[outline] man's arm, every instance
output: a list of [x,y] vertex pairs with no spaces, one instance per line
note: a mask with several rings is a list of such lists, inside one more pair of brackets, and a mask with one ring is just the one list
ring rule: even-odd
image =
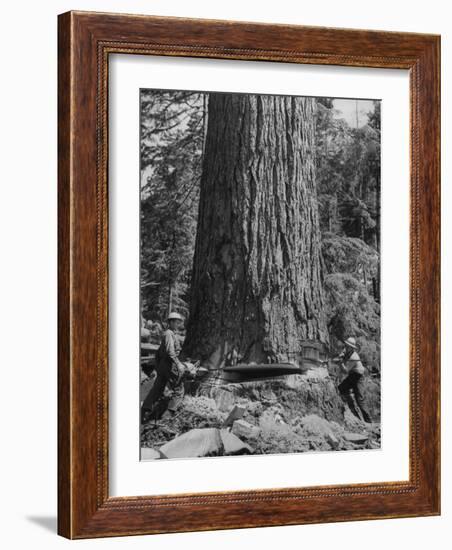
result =
[[348,374],[349,370],[344,362],[341,362],[340,364],[341,370],[344,374]]
[[334,362],[339,363],[341,370],[344,373],[348,373],[348,369],[345,364],[344,362],[346,351],[347,350],[343,350],[338,356],[333,359]]
[[331,360],[334,362],[343,362],[343,360],[345,356],[345,350],[343,350],[343,351],[338,354],[340,355],[338,355]]

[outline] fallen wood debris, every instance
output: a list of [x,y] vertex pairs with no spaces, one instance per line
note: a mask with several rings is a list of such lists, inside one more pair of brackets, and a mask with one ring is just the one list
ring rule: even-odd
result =
[[210,428],[197,428],[189,431],[177,437],[161,446],[159,450],[148,448],[141,448],[141,460],[168,458],[188,458],[214,456],[228,455],[253,454],[253,448],[238,437],[226,429]]
[[220,434],[224,449],[224,455],[253,454],[253,448],[239,438],[227,429],[221,429]]
[[241,419],[244,415],[246,411],[246,408],[238,405],[235,405],[231,410],[224,423],[224,427],[231,426],[235,420],[237,420]]
[[222,442],[218,428],[197,428],[189,431],[179,436],[162,446],[159,450],[168,458],[185,458],[211,456],[218,455],[222,448]]
[[361,444],[365,443],[369,439],[368,435],[349,432],[344,432],[343,434],[343,438],[352,443],[357,444]]
[[142,447],[141,450],[140,456],[141,460],[162,459],[167,458],[161,451],[150,448],[144,447]]
[[254,439],[258,437],[260,433],[260,429],[256,426],[255,426],[244,420],[240,419],[241,420],[235,420],[232,426],[232,433],[240,437],[244,437],[250,439]]

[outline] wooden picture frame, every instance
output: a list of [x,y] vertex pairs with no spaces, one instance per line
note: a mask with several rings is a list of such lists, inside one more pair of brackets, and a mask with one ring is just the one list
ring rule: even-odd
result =
[[[70,12],[59,16],[58,113],[58,207],[59,211],[58,280],[59,305],[58,326],[58,533],[69,538],[78,538],[298,524],[431,515],[440,514],[440,280],[440,37],[434,35],[355,30],[82,12]],[[409,481],[280,489],[135,497],[109,497],[108,484],[108,104],[109,55],[115,53],[216,58],[362,67],[408,69],[410,76],[410,200],[410,432]]]

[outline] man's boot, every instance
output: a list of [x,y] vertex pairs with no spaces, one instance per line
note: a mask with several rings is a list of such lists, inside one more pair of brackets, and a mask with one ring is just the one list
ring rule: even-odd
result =
[[146,423],[151,419],[152,415],[152,410],[151,410],[147,408],[143,407],[141,409],[141,424],[145,424]]

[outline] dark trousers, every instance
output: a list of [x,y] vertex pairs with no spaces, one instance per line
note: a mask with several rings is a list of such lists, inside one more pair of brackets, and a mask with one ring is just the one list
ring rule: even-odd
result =
[[[360,411],[364,421],[369,423],[371,422],[371,418],[364,405],[363,386],[364,379],[363,375],[352,371],[348,375],[341,383],[338,387],[339,391],[348,404],[352,413],[360,419]],[[356,406],[351,394],[352,392],[356,402]]]
[[152,410],[163,394],[166,387],[171,390],[171,395],[167,410],[174,411],[178,408],[184,397],[184,386],[182,378],[182,374],[176,366],[163,362],[156,365],[157,376],[152,387],[144,401],[142,407],[145,410]]

